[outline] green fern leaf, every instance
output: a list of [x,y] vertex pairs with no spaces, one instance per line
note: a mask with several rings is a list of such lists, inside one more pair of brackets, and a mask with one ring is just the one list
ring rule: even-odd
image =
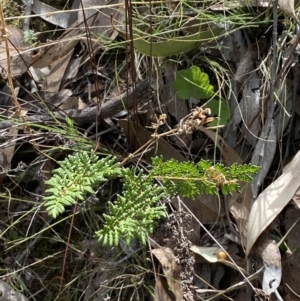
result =
[[258,171],[258,167],[251,165],[239,165],[235,164],[231,167],[226,167],[221,164],[216,164],[214,165],[208,161],[202,160],[196,164],[192,162],[179,162],[175,160],[170,160],[166,162],[163,162],[162,158],[157,157],[152,159],[153,169],[150,174],[155,178],[163,181],[167,193],[172,196],[178,195],[182,195],[193,199],[195,196],[204,194],[217,195],[220,189],[224,195],[239,191],[239,181],[250,182],[254,174]]
[[99,159],[94,152],[83,151],[69,156],[58,164],[61,166],[53,171],[53,176],[46,183],[49,187],[46,191],[45,201],[44,205],[49,215],[55,218],[60,214],[64,212],[66,206],[74,205],[79,200],[84,200],[86,194],[94,194],[93,186],[99,185],[102,182],[106,181],[108,177],[119,175],[121,170],[118,166],[114,157],[109,156],[105,158]]
[[[103,244],[118,245],[121,238],[128,246],[132,239],[137,239],[143,243],[146,243],[146,238],[148,233],[152,232],[159,219],[166,216],[164,206],[157,206],[158,201],[163,197],[163,188],[152,183],[152,179],[148,175],[144,175],[142,171],[136,175],[134,169],[122,169],[123,195],[118,195],[115,203],[110,202],[108,203],[109,215],[104,215],[105,223],[104,228],[96,232],[99,241],[103,241]],[[106,240],[106,235],[110,235],[110,239]]]

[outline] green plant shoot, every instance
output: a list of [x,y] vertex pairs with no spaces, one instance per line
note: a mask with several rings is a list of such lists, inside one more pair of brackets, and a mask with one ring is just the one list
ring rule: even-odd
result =
[[173,84],[173,87],[178,97],[185,99],[189,99],[190,97],[194,97],[197,99],[206,99],[212,96],[214,92],[214,87],[210,83],[208,75],[200,70],[200,68],[193,66],[186,70],[181,70],[177,72],[176,79]]

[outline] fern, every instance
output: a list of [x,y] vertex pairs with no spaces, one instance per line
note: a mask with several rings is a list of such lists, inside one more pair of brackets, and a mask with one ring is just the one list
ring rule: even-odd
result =
[[93,187],[106,180],[119,174],[121,170],[115,162],[116,160],[114,157],[108,156],[100,160],[95,154],[94,152],[83,151],[69,156],[63,161],[59,162],[60,168],[53,170],[53,176],[46,183],[49,187],[46,191],[45,201],[44,205],[49,215],[55,218],[60,214],[64,212],[66,206],[72,205],[76,204],[77,200],[83,200],[86,193],[94,194]]
[[109,211],[109,215],[104,214],[105,222],[104,228],[96,233],[98,240],[103,242],[103,244],[114,245],[118,245],[120,239],[124,240],[127,245],[129,245],[131,240],[138,239],[142,244],[146,243],[147,234],[153,232],[158,220],[166,215],[164,206],[157,206],[158,202],[163,196],[163,188],[157,185],[152,183],[152,179],[148,175],[144,175],[142,171],[135,175],[135,169],[122,169],[123,195],[118,195],[115,203],[111,202],[108,203]]
[[[221,164],[212,164],[211,162],[202,160],[197,164],[190,162],[179,162],[172,160],[165,162],[159,157],[153,158],[153,168],[147,176],[141,171],[136,174],[136,169],[120,168],[116,162],[115,158],[110,156],[100,159],[92,152],[83,151],[69,156],[63,161],[59,162],[60,167],[54,170],[52,178],[46,182],[49,187],[46,191],[45,201],[44,205],[49,215],[55,218],[64,211],[66,206],[73,205],[78,201],[84,199],[85,195],[94,193],[93,187],[110,178],[120,176],[123,183],[123,190],[122,195],[117,195],[116,202],[108,202],[109,214],[104,214],[105,223],[103,229],[96,232],[97,239],[107,245],[118,245],[121,238],[128,246],[133,239],[138,239],[141,243],[146,244],[147,234],[153,232],[158,221],[166,215],[165,206],[158,206],[158,202],[167,194],[171,196],[181,195],[193,198],[197,195],[208,194],[218,194],[220,190],[225,195],[239,190],[239,181],[250,182],[253,176],[259,168],[252,165],[245,165],[241,166],[236,164],[228,168]],[[163,181],[163,187],[153,183],[154,178]]]
[[157,179],[162,180],[167,193],[172,196],[181,195],[191,198],[204,194],[217,195],[220,189],[223,194],[227,195],[233,192],[239,192],[239,181],[248,182],[252,181],[252,176],[257,172],[259,168],[250,164],[248,165],[239,165],[235,164],[230,167],[226,167],[222,164],[212,164],[211,162],[203,160],[196,164],[192,162],[179,162],[172,159],[164,163],[161,157],[152,158],[153,168],[151,175]]

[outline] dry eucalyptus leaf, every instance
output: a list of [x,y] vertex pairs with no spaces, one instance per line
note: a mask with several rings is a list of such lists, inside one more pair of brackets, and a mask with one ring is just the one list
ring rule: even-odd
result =
[[292,198],[300,185],[300,150],[290,163],[286,165],[281,176],[265,189],[258,197],[251,209],[248,225],[248,230],[246,248],[245,254],[247,257],[254,244],[260,235],[266,228],[277,216]]
[[46,79],[43,86],[43,89],[49,92],[59,92],[62,81],[63,81],[65,72],[68,67],[70,61],[73,54],[74,48],[69,50],[71,51],[64,56],[60,58],[51,65],[51,70]]
[[[85,0],[83,1],[74,1],[72,9],[81,9],[81,3],[85,9],[84,13],[80,10],[78,11],[74,11],[70,17],[68,24],[73,21],[79,24],[79,28],[73,30],[67,31],[65,35],[56,44],[51,47],[47,47],[37,61],[32,65],[35,67],[43,67],[51,64],[51,72],[47,77],[44,85],[44,89],[53,92],[59,92],[61,81],[65,78],[68,71],[74,49],[80,38],[83,42],[82,33],[85,37],[85,20],[90,27],[89,30],[93,37],[97,35],[110,38],[114,30],[111,24],[111,18],[113,18],[114,22],[119,21],[122,15],[120,10],[118,8],[109,6],[105,7],[107,3],[103,0]],[[101,48],[101,42],[92,38],[89,42],[92,42],[92,53],[96,53],[97,49]],[[90,54],[86,52],[81,58],[81,62],[86,61],[89,57]],[[92,6],[102,6],[102,9],[87,9]],[[111,0],[109,5],[118,4],[118,0]],[[76,73],[80,65],[79,63],[76,70],[72,70]]]
[[[24,34],[21,30],[16,28],[12,26],[5,26],[8,32],[10,63],[11,71],[13,76],[19,76],[26,72],[33,60],[32,53],[33,55],[33,50],[31,50],[31,45],[24,41]],[[3,40],[0,45],[0,60],[1,74],[3,77],[7,77],[7,57],[6,44]]]
[[33,61],[32,66],[36,68],[40,68],[47,67],[73,52],[74,48],[78,42],[82,40],[81,36],[84,32],[84,28],[79,28],[78,25],[77,18],[73,23],[69,25],[71,29],[67,29],[57,41],[56,41],[39,47],[39,53],[35,56],[35,60]]
[[[39,17],[48,22],[54,25],[55,25],[59,26],[63,28],[67,28],[68,27],[68,23],[70,12],[66,11],[59,10],[42,2],[38,0],[34,0],[31,9],[34,14],[39,15]],[[26,5],[27,0],[22,0],[22,2]]]
[[279,8],[285,12],[288,16],[296,20],[297,20],[297,18],[295,13],[294,4],[294,0],[278,0],[278,4]]
[[154,249],[151,251],[153,255],[157,258],[161,265],[168,284],[168,288],[172,293],[172,294],[175,298],[171,300],[178,301],[183,301],[184,299],[182,295],[182,289],[180,275],[180,266],[176,263],[175,256],[171,248],[160,248],[158,249]]
[[54,63],[58,60],[62,58],[74,50],[75,45],[77,44],[80,39],[79,35],[78,37],[75,36],[79,34],[78,30],[75,29],[68,32],[68,35],[63,37],[50,45],[43,45],[45,46],[40,48],[40,53],[36,55],[34,62],[32,64],[33,67],[37,68],[41,68],[46,67]]
[[[94,34],[99,34],[107,36],[110,36],[114,29],[111,25],[111,16],[113,19],[114,24],[120,21],[119,16],[120,11],[118,6],[115,6],[120,2],[122,8],[123,2],[119,0],[110,0],[108,6],[106,0],[83,0],[76,3],[79,9],[81,7],[81,3],[85,9],[84,16],[82,10],[78,10],[78,22],[84,22],[85,18],[88,18],[87,22],[90,27],[91,25],[90,32]],[[96,6],[101,6],[101,8],[95,9],[87,9],[87,8]]]
[[46,103],[50,106],[50,108],[60,107],[62,110],[69,109],[71,108],[69,107],[62,107],[68,98],[72,95],[72,91],[68,89],[63,89],[58,92],[39,91],[38,94],[38,95],[44,99]]

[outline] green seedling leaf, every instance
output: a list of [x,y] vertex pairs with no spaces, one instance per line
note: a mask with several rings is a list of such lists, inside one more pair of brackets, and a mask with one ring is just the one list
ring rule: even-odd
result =
[[176,80],[174,81],[173,86],[178,97],[184,99],[188,99],[192,97],[199,99],[204,99],[208,98],[212,96],[214,92],[214,87],[210,83],[208,75],[200,70],[200,68],[193,66],[186,70],[181,70],[177,72]]
[[230,113],[229,109],[225,100],[213,99],[211,100],[204,106],[210,108],[212,116],[219,116],[214,121],[210,122],[208,126],[210,127],[214,127],[218,126],[219,127],[225,126],[228,122],[230,118]]

